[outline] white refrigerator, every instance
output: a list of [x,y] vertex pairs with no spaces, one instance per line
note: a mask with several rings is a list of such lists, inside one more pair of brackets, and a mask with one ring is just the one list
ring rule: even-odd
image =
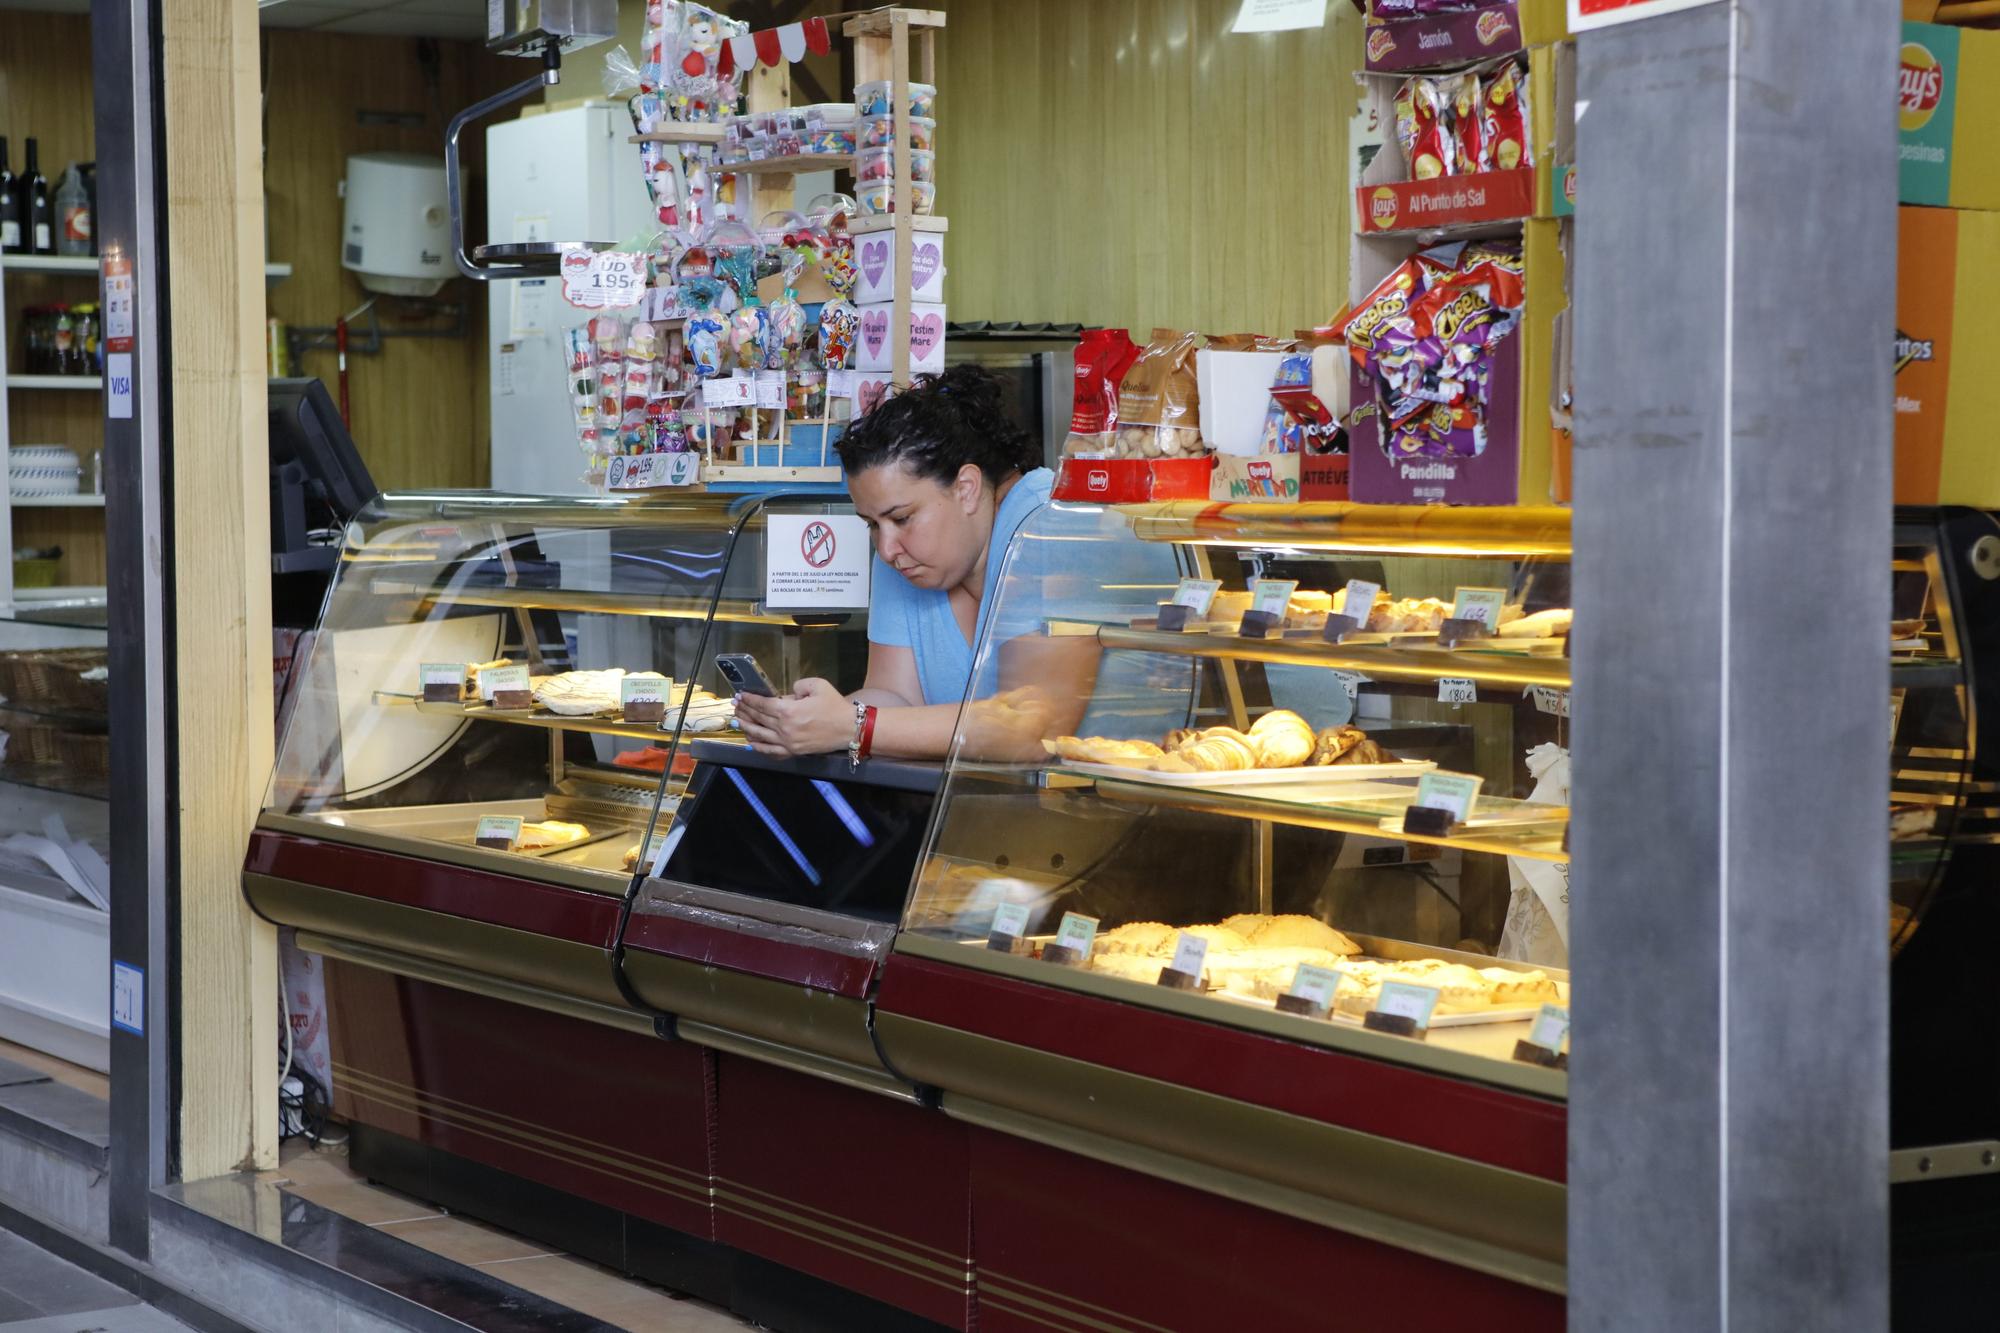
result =
[[[645,185],[627,108],[614,102],[595,101],[493,125],[487,129],[487,235],[491,241],[588,240],[622,243],[657,226]],[[563,334],[589,317],[562,300],[559,278],[490,282],[488,333],[491,380],[491,485],[498,490],[535,494],[584,494],[584,457],[577,445],[569,398]]]

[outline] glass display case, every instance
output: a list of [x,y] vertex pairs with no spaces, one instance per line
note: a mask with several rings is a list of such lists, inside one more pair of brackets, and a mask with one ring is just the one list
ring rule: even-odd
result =
[[[764,538],[771,500],[702,494],[563,500],[469,493],[384,495],[352,523],[319,626],[300,652],[262,826],[620,896],[630,884],[658,809],[670,814],[693,764],[676,748],[692,736],[741,747],[729,691],[714,673],[716,653],[751,652],[776,676],[835,675],[865,657],[865,613],[767,607]],[[793,507],[811,513],[845,511],[845,502],[814,498]]]
[[[1558,1096],[1567,1057],[1569,524],[1564,510],[1176,504],[1126,509],[1112,526],[1056,505],[1020,534],[997,596],[1054,635],[1081,638],[1099,650],[1082,671],[1043,680],[1039,707],[969,704],[897,949],[918,957]],[[1896,939],[1910,938],[1960,833],[1968,738],[1963,663],[1934,530],[1913,521],[1896,555],[1899,605],[1892,703],[1899,711],[1893,890]],[[1037,544],[1070,546],[1069,569],[1117,569],[1136,547],[1171,553],[1168,578],[1095,584],[1084,598],[1035,556]],[[1037,733],[1024,714],[1078,721]]]

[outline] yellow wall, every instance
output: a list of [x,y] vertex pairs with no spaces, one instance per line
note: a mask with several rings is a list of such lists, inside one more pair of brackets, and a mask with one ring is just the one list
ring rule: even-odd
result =
[[950,20],[939,40],[939,208],[951,219],[948,300],[954,318],[1076,321],[1143,330],[1158,326],[1224,331],[1288,332],[1322,322],[1344,305],[1350,223],[1346,197],[1348,120],[1357,97],[1351,71],[1360,67],[1360,22],[1345,3],[1329,4],[1325,30],[1238,36],[1227,32],[1240,0],[932,0]]

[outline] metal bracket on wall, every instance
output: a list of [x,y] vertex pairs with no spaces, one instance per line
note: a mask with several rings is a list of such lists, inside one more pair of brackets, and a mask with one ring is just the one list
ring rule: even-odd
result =
[[1890,1153],[1890,1180],[1892,1184],[1959,1178],[1968,1176],[2000,1174],[2000,1141],[1987,1140],[1894,1150]]
[[[427,307],[426,318],[450,318],[449,326],[384,327],[376,307],[378,298],[371,298],[346,318],[349,328],[348,351],[353,354],[379,355],[382,351],[384,339],[392,338],[464,339],[470,336],[469,308],[465,303],[428,301],[417,298],[398,298],[407,304]],[[335,349],[336,326],[292,326],[285,331],[291,362],[296,366],[305,352]],[[353,322],[366,315],[367,325],[358,327]]]

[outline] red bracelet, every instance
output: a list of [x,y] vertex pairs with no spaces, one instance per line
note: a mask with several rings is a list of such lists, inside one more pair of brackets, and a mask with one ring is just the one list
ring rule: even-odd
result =
[[873,705],[865,705],[865,714],[858,746],[858,757],[863,759],[868,758],[872,750],[872,741],[879,710]]
[[851,771],[857,769],[872,747],[872,739],[878,710],[872,705],[856,702],[855,707],[856,730],[847,748]]

